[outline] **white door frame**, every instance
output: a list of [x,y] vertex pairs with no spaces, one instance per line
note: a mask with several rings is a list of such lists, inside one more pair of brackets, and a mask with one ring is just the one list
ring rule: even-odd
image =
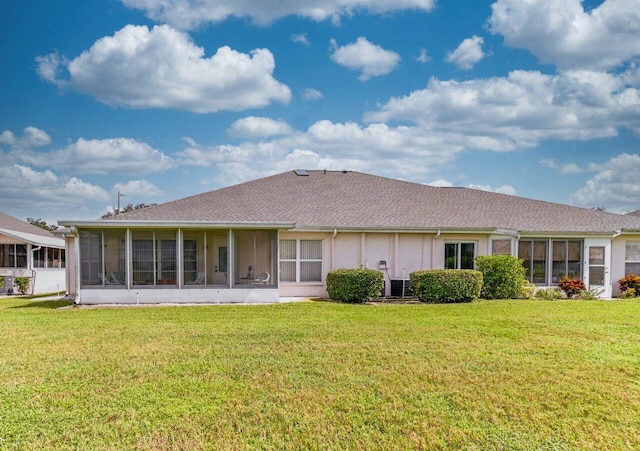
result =
[[[611,239],[590,239],[588,238],[584,240],[584,250],[583,269],[584,275],[583,280],[588,289],[602,290],[599,297],[604,298],[611,298],[612,293],[611,278]],[[590,278],[590,268],[604,267],[604,285],[593,284]],[[602,265],[597,263],[591,264],[590,261],[590,248],[597,248],[600,247],[604,248],[604,261]]]

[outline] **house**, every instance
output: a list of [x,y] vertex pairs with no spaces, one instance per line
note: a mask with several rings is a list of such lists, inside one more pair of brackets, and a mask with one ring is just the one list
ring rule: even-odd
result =
[[68,290],[80,303],[235,302],[273,302],[284,296],[327,296],[325,282],[327,273],[335,268],[375,268],[385,273],[385,295],[399,295],[412,270],[435,268],[473,268],[475,256],[512,253],[523,260],[528,279],[539,287],[556,286],[562,275],[583,279],[589,287],[600,290],[604,298],[617,294],[617,280],[630,272],[640,273],[640,218],[464,188],[434,187],[350,171],[295,170],[100,220],[60,220],[72,232],[67,236]]
[[66,288],[65,281],[65,241],[46,230],[0,212],[0,275],[5,280],[0,292],[4,294],[17,292],[14,283],[16,277],[30,277],[30,293],[64,292]]

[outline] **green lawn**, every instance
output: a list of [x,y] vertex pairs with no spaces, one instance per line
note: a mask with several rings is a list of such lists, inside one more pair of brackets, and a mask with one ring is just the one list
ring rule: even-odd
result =
[[0,299],[0,449],[82,448],[199,449],[259,448],[278,449],[457,449],[640,449],[640,300],[598,301],[491,301],[454,305],[348,305],[320,302],[281,305],[68,309],[58,309],[64,302]]

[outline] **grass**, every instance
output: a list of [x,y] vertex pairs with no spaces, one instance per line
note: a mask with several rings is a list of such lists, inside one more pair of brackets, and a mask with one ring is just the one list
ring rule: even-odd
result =
[[221,449],[254,448],[271,449],[631,449],[640,447],[640,301],[491,301],[454,305],[348,305],[320,302],[280,305],[73,309],[56,309],[67,302],[3,299],[0,308],[0,449]]

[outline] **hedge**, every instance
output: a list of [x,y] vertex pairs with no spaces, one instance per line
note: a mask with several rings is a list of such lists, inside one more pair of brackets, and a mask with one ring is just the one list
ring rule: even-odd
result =
[[338,300],[350,303],[363,303],[375,298],[379,297],[384,286],[384,276],[382,272],[371,269],[340,269],[329,272],[326,279],[327,291],[331,299]]
[[481,293],[481,297],[487,299],[514,299],[519,297],[522,291],[523,286],[526,281],[525,276],[525,269],[521,260],[514,256],[508,255],[493,255],[489,256],[480,256],[475,259],[477,269],[483,273],[483,285]]
[[420,301],[432,303],[449,303],[470,302],[479,298],[481,292],[483,281],[481,272],[476,270],[461,270],[438,269],[434,270],[421,270],[410,273],[410,282],[413,291]]

